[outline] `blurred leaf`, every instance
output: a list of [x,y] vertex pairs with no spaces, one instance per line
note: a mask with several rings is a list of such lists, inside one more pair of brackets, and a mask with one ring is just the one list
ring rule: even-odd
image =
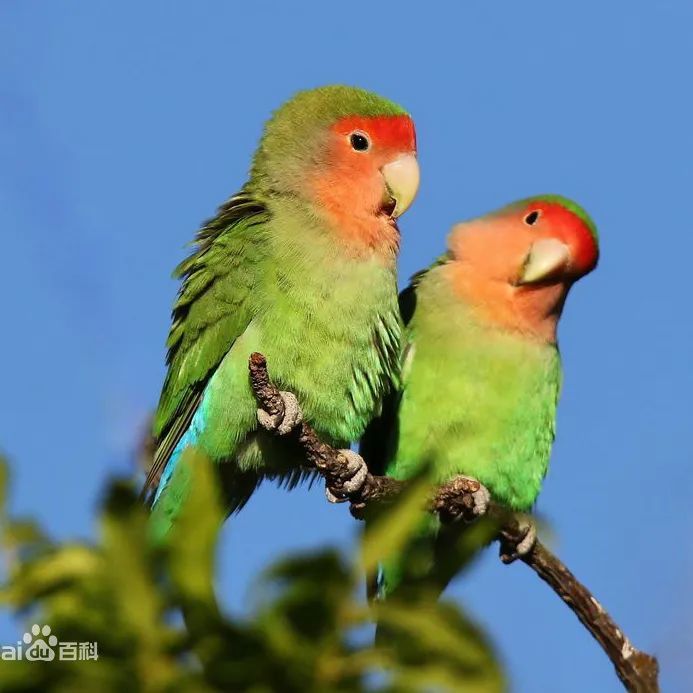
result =
[[396,651],[400,668],[394,670],[395,681],[402,686],[415,686],[405,690],[416,690],[419,685],[437,685],[453,691],[463,689],[470,692],[493,693],[505,690],[505,683],[493,649],[478,627],[471,623],[464,613],[451,604],[424,599],[414,603],[410,601],[402,602],[390,601],[380,602],[374,607],[378,620],[388,631],[388,641],[396,643],[389,651]]
[[[205,456],[189,450],[182,459],[181,473],[189,484],[184,509],[163,550],[151,541],[149,520],[129,484],[115,481],[107,491],[102,515],[100,542],[96,545],[51,542],[32,521],[9,519],[4,523],[2,548],[8,561],[7,576],[0,588],[1,602],[30,616],[30,623],[48,624],[60,642],[96,642],[99,661],[4,662],[0,668],[0,690],[4,692],[159,691],[290,693],[333,691],[357,692],[374,690],[411,691],[454,690],[494,693],[502,688],[498,664],[481,633],[452,605],[426,604],[425,595],[412,593],[408,602],[380,604],[377,616],[408,645],[389,649],[363,638],[372,613],[359,596],[359,562],[348,560],[332,547],[307,555],[289,555],[269,568],[257,579],[258,603],[243,620],[227,616],[218,607],[214,592],[216,542],[223,516],[214,469]],[[359,558],[371,570],[384,553],[398,551],[416,530],[429,489],[422,478],[376,520]]]
[[175,673],[173,662],[166,646],[171,639],[162,620],[163,601],[157,588],[150,546],[148,542],[146,513],[130,485],[115,482],[110,488],[106,499],[102,527],[105,577],[108,581],[117,609],[112,616],[120,622],[122,630],[127,634],[134,653],[134,661],[140,680],[146,682],[145,690],[161,690],[172,683]]
[[367,575],[374,573],[380,563],[399,553],[416,531],[425,515],[426,501],[430,498],[431,486],[426,474],[422,474],[419,478],[411,482],[395,501],[387,507],[387,512],[381,512],[368,526],[361,545],[361,565]]
[[41,556],[18,564],[10,572],[10,579],[0,592],[3,602],[18,609],[25,608],[33,602],[61,589],[65,589],[76,581],[94,575],[98,569],[99,557],[88,547],[68,544],[59,549],[53,549]]
[[38,524],[31,520],[24,519],[16,520],[6,523],[3,535],[3,542],[8,549],[13,549],[21,547],[25,550],[29,548],[39,549],[47,547],[49,543],[47,538]]
[[7,511],[6,504],[7,506],[7,499],[9,484],[9,468],[6,459],[0,454],[0,521],[4,517]]
[[212,464],[207,456],[192,447],[187,447],[183,453],[178,464],[177,474],[186,477],[188,491],[182,511],[171,533],[168,555],[168,563],[174,585],[187,601],[215,602],[214,585],[216,542],[220,528],[225,517],[222,507],[219,490]]

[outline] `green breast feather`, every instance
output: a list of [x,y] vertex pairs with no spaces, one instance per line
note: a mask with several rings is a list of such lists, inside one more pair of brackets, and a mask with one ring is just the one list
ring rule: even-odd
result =
[[383,418],[365,437],[364,453],[369,463],[398,479],[410,478],[423,464],[432,463],[437,481],[445,481],[458,474],[465,474],[476,478],[487,486],[496,499],[517,510],[528,510],[534,504],[546,472],[555,430],[555,414],[561,376],[559,355],[556,347],[482,325],[458,304],[452,310],[447,297],[448,287],[437,280],[435,266],[402,295],[403,313],[408,319],[403,384],[397,399],[389,402]]
[[270,199],[262,204],[245,194],[233,198],[199,234],[197,251],[176,270],[184,283],[174,309],[174,319],[169,338],[169,368],[154,425],[159,444],[147,487],[154,489],[169,458],[191,426],[201,428],[194,443],[217,461],[231,461],[241,470],[273,475],[293,472],[298,461],[282,453],[288,446],[272,444],[271,436],[257,432],[256,405],[248,381],[248,357],[254,350],[266,354],[272,377],[281,388],[297,394],[305,416],[327,440],[344,445],[359,438],[396,376],[401,334],[394,269],[377,259],[349,259],[335,249],[333,239],[301,210]]

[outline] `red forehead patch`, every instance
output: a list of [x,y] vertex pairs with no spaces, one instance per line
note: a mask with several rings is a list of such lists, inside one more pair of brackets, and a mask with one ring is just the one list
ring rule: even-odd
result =
[[545,222],[559,230],[559,236],[572,247],[573,259],[576,269],[583,273],[591,271],[596,265],[599,253],[597,244],[586,222],[573,212],[559,203],[535,200],[527,205],[524,214],[534,210],[541,210]]
[[363,131],[369,135],[375,145],[381,148],[390,149],[406,152],[416,152],[416,138],[414,125],[412,119],[406,115],[396,115],[394,116],[377,116],[371,117],[351,116],[340,119],[332,127],[333,131],[345,135],[357,130]]

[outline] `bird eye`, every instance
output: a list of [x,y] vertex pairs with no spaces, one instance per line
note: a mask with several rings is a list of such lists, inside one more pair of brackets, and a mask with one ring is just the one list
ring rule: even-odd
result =
[[350,142],[353,149],[360,152],[367,151],[370,147],[370,142],[368,136],[361,132],[355,132],[350,135]]
[[540,214],[539,210],[534,210],[525,216],[524,221],[525,224],[532,226],[538,221]]

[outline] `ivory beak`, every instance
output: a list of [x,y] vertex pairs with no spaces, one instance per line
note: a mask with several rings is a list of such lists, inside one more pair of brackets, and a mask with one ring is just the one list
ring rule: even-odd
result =
[[570,247],[556,239],[542,239],[533,243],[527,255],[518,281],[518,285],[538,283],[550,278],[569,264],[571,257]]
[[387,189],[388,193],[396,204],[391,215],[396,218],[405,212],[411,204],[415,197],[419,186],[420,174],[418,162],[414,153],[400,156],[391,162],[383,166],[381,170]]

